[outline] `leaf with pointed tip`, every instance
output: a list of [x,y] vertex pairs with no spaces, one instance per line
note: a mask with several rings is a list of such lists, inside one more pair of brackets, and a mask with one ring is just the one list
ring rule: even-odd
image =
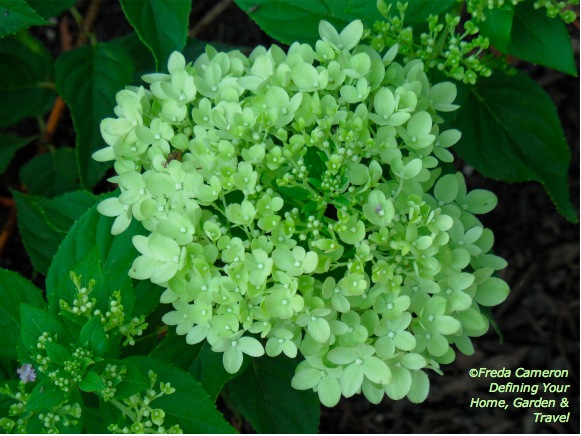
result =
[[243,9],[262,29],[272,37],[286,44],[291,44],[296,41],[314,44],[319,38],[319,24],[321,20],[328,21],[340,31],[354,19],[361,19],[369,25],[382,18],[375,5],[375,1],[363,0],[304,0],[300,1],[284,0],[235,0],[239,7]]
[[48,22],[33,9],[23,0],[0,0],[0,38],[2,38],[15,33],[19,30],[27,28],[31,26],[48,24]]
[[516,8],[511,33],[508,53],[514,56],[529,62],[546,66],[571,75],[577,77],[577,70],[570,36],[565,24],[561,19],[547,17],[545,8],[535,9],[532,2],[521,2]]
[[16,349],[20,332],[21,325],[20,314],[20,303],[26,303],[38,307],[42,307],[47,306],[41,291],[29,281],[16,272],[0,268],[0,331],[2,331],[2,335],[0,335],[0,359],[17,359],[17,353]]
[[71,7],[76,3],[76,0],[27,0],[27,3],[40,15],[45,18],[55,17],[59,15],[66,10]]
[[0,128],[9,126],[29,116],[40,115],[49,110],[56,94],[44,84],[52,82],[53,64],[51,56],[47,49],[36,39],[27,32],[21,32],[16,35],[0,39],[0,97]]
[[455,122],[455,127],[462,131],[462,138],[453,148],[467,162],[485,176],[508,182],[537,181],[542,183],[561,214],[574,223],[577,219],[577,215],[569,197],[568,180],[567,176],[570,159],[570,154],[554,103],[542,88],[524,73],[520,73],[514,76],[495,74],[489,78],[482,78],[470,90],[467,101],[463,103]]
[[120,0],[121,5],[127,19],[133,27],[144,45],[149,48],[155,58],[158,71],[165,66],[170,55],[174,50],[181,51],[186,43],[188,32],[189,17],[192,3],[190,0]]
[[119,44],[107,43],[99,43],[95,45],[85,46],[63,53],[57,60],[55,66],[55,82],[60,95],[70,107],[75,129],[77,135],[76,144],[77,160],[80,176],[81,186],[88,189],[94,186],[105,173],[108,164],[97,162],[91,157],[94,152],[106,146],[100,132],[100,120],[113,115],[116,93],[126,85],[130,83],[133,77],[133,64],[128,54]]
[[168,427],[174,424],[179,424],[184,433],[196,434],[201,433],[235,433],[235,429],[228,423],[216,408],[215,404],[208,396],[198,381],[190,374],[166,362],[146,356],[133,356],[123,360],[138,367],[145,376],[150,370],[156,374],[158,382],[170,383],[172,387],[176,389],[174,393],[160,397],[151,403],[152,408],[162,408],[165,413],[165,420],[164,424]]
[[317,433],[319,423],[319,409],[317,396],[311,391],[299,391],[292,388],[290,383],[295,371],[296,361],[282,356],[275,358],[266,357],[254,359],[242,375],[229,382],[226,386],[234,405],[238,410],[252,425],[257,432],[262,433]]
[[35,137],[20,137],[13,135],[0,132],[0,174],[4,173],[8,167],[15,153],[21,148],[27,145],[35,139]]
[[62,147],[49,152],[40,154],[34,157],[20,168],[20,178],[30,194],[46,197],[51,197],[75,190],[80,188],[79,177],[77,166],[75,150],[69,147]]
[[96,202],[97,198],[87,191],[74,191],[51,199],[23,194],[13,190],[13,195],[16,202],[18,224],[23,243],[34,267],[38,271],[46,275],[53,258],[66,234],[75,221],[90,207]]

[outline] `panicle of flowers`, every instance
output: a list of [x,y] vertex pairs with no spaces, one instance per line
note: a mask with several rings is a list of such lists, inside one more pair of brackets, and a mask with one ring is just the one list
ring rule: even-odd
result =
[[145,433],[174,434],[179,434],[183,433],[179,425],[174,425],[167,429],[163,426],[165,417],[165,413],[163,409],[156,409],[152,407],[152,402],[165,395],[170,395],[176,391],[169,383],[159,383],[158,391],[155,390],[157,380],[157,376],[153,371],[149,371],[150,388],[143,393],[135,394],[128,398],[123,400],[121,405],[117,400],[114,400],[115,405],[122,411],[124,418],[131,421],[130,425],[116,424],[109,425],[108,430],[114,433],[130,433],[141,434]]
[[[553,18],[559,17],[566,23],[572,23],[577,17],[576,13],[571,8],[571,6],[578,5],[580,0],[535,0],[533,5],[535,9],[545,8],[548,17]],[[526,0],[466,0],[466,8],[472,17],[481,21],[486,21],[486,16],[485,11],[502,8],[511,5],[516,6]]]
[[286,52],[277,46],[257,48],[247,57],[239,51],[219,52],[208,45],[206,52],[191,64],[178,52],[169,56],[168,73],[148,74],[142,78],[149,86],[129,87],[117,93],[116,117],[103,120],[100,130],[108,146],[93,155],[99,162],[112,160],[117,174],[109,180],[119,185],[121,195],[104,200],[97,210],[113,219],[112,234],[122,233],[135,218],[149,233],[132,237],[139,254],[128,273],[137,280],[148,280],[165,288],[161,301],[172,306],[162,319],[193,345],[206,340],[215,352],[223,353],[224,369],[233,374],[240,369],[245,356],[302,356],[292,385],[298,389],[314,389],[327,407],[360,391],[375,404],[385,395],[423,402],[430,387],[425,368],[440,372],[440,365],[453,361],[456,349],[466,354],[473,353],[471,338],[485,333],[490,323],[479,307],[499,304],[508,294],[508,285],[492,275],[507,263],[491,252],[494,236],[476,217],[495,208],[496,196],[484,190],[467,191],[462,173],[443,174],[441,163],[454,161],[448,148],[460,139],[460,131],[441,129],[442,113],[455,110],[456,87],[450,82],[429,84],[421,59],[400,59],[396,45],[381,53],[362,42],[363,24],[356,20],[340,32],[324,20],[319,27],[321,38],[314,47],[296,42]]
[[89,298],[94,289],[95,283],[93,279],[89,281],[87,287],[82,286],[81,281],[81,277],[72,270],[69,275],[75,286],[76,290],[72,306],[62,298],[59,302],[61,309],[76,315],[86,317],[88,320],[94,316],[99,316],[103,325],[105,332],[109,332],[115,329],[125,338],[123,345],[135,345],[135,336],[141,336],[143,332],[148,326],[143,315],[137,317],[133,317],[127,324],[125,321],[125,314],[123,305],[121,303],[121,291],[114,291],[109,301],[108,309],[104,312],[99,309],[95,309],[97,301],[96,298]]
[[26,391],[26,381],[21,381],[18,386],[18,391],[14,393],[8,385],[0,389],[0,394],[6,396],[14,401],[10,406],[8,412],[9,417],[4,417],[0,419],[0,428],[10,434],[14,429],[17,433],[28,433],[28,427],[30,419],[36,419],[40,420],[43,433],[55,434],[60,432],[70,426],[76,424],[81,417],[82,409],[78,403],[70,403],[64,402],[50,408],[50,410],[39,414],[26,410],[26,406],[30,398],[31,394]]

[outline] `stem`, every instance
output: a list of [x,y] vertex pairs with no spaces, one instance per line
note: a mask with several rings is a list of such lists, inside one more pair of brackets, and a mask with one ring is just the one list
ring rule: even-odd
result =
[[126,406],[122,404],[117,400],[111,398],[110,403],[112,404],[116,407],[126,416],[134,422],[136,422],[136,415]]

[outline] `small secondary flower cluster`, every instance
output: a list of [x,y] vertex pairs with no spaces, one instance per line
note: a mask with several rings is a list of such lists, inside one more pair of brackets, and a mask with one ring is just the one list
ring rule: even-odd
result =
[[131,345],[135,345],[135,336],[141,336],[148,326],[143,315],[139,317],[133,317],[129,322],[125,322],[125,314],[123,305],[121,303],[121,291],[114,291],[109,301],[109,305],[108,310],[104,313],[100,310],[95,308],[97,302],[96,298],[89,298],[95,285],[95,280],[90,280],[87,287],[82,286],[81,281],[81,277],[73,271],[70,271],[70,277],[76,289],[72,306],[68,302],[63,299],[59,300],[59,305],[62,310],[77,316],[82,316],[89,319],[95,316],[99,316],[107,337],[110,337],[112,330],[117,329],[120,334],[125,337],[123,346]]
[[[576,13],[570,7],[579,4],[579,0],[535,0],[533,5],[535,9],[545,8],[547,16],[551,18],[559,17],[566,23],[572,23],[577,17]],[[485,10],[499,9],[509,5],[516,6],[526,0],[466,0],[466,7],[468,12],[475,18],[483,21],[486,20]]]
[[478,76],[489,77],[492,72],[491,66],[502,68],[506,66],[498,59],[487,52],[490,43],[488,38],[478,34],[479,30],[474,21],[468,20],[463,23],[463,31],[458,32],[457,28],[460,23],[460,16],[452,14],[445,14],[443,22],[438,15],[430,15],[427,19],[428,31],[420,33],[418,39],[413,27],[405,25],[405,11],[408,3],[397,3],[398,15],[390,11],[392,5],[386,6],[381,0],[378,4],[380,11],[386,20],[376,22],[366,36],[372,47],[378,50],[397,44],[400,46],[400,53],[409,58],[422,60],[427,68],[440,70],[449,77],[465,83],[475,84]]
[[314,389],[327,407],[361,391],[375,404],[384,396],[423,401],[429,388],[424,368],[436,369],[455,358],[451,343],[466,354],[473,351],[470,338],[487,332],[488,322],[479,305],[494,306],[507,297],[508,285],[491,275],[507,263],[490,252],[494,235],[474,215],[490,211],[497,203],[494,195],[481,189],[467,193],[462,174],[441,175],[440,161],[453,162],[448,148],[461,138],[457,130],[440,131],[440,112],[455,110],[456,87],[449,82],[430,86],[420,60],[396,63],[397,45],[383,55],[360,42],[364,25],[356,20],[340,33],[323,20],[320,25],[321,40],[313,47],[295,42],[286,53],[277,46],[256,48],[248,58],[238,51],[220,53],[211,48],[191,65],[175,52],[168,61],[168,73],[143,76],[149,87],[126,88],[117,94],[116,118],[103,120],[100,131],[109,146],[93,155],[99,161],[114,160],[117,175],[109,180],[120,185],[121,195],[102,201],[97,210],[114,218],[112,233],[124,232],[134,217],[151,233],[132,238],[139,253],[128,274],[136,279],[149,280],[166,288],[161,300],[174,308],[162,318],[191,344],[207,340],[215,352],[222,352],[225,369],[233,374],[240,369],[244,355],[304,356],[292,383],[296,389]]

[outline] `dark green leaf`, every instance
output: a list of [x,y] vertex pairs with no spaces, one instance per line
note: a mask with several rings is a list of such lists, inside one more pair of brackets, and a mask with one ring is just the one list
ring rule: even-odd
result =
[[308,190],[298,187],[294,187],[290,188],[286,187],[280,187],[280,185],[277,189],[283,197],[294,200],[306,200],[310,198],[312,194]]
[[264,357],[258,359],[254,359],[244,373],[227,384],[228,391],[231,399],[238,410],[252,425],[257,432],[262,433],[317,433],[320,415],[319,401],[315,393],[311,391],[299,391],[291,388],[291,380],[294,375],[297,361],[284,357],[273,358]]
[[36,138],[34,137],[28,137],[24,138],[9,134],[1,133],[0,131],[0,174],[4,173],[8,167],[15,153],[21,148],[27,145]]
[[25,408],[26,411],[33,412],[49,409],[60,404],[67,399],[67,394],[59,388],[49,379],[45,379],[37,384],[33,390],[30,397],[27,402]]
[[141,76],[148,73],[155,71],[156,66],[154,57],[148,48],[144,46],[136,33],[131,33],[129,35],[109,41],[112,44],[117,44],[123,48],[129,55],[133,63],[134,69],[134,77],[133,82],[141,84]]
[[106,386],[103,380],[95,371],[89,370],[85,375],[83,379],[78,385],[79,389],[86,392],[91,392],[98,391],[102,390],[106,388]]
[[243,51],[246,49],[243,47],[239,47],[226,44],[210,42],[203,41],[193,38],[188,38],[185,46],[182,52],[187,62],[191,62],[195,61],[198,57],[204,53],[208,44],[217,50],[226,52],[235,50],[239,50]]
[[[408,3],[405,13],[404,24],[409,24],[424,23],[429,15],[439,15],[447,11],[459,2],[456,0],[414,0],[403,2],[400,0],[385,0],[386,5],[391,5],[390,14],[395,15],[399,14],[396,7],[398,2],[404,3]],[[375,1],[369,1],[369,3],[375,4]]]
[[76,0],[27,0],[28,4],[40,15],[45,18],[55,17],[59,15],[66,10],[71,7],[75,4]]
[[46,342],[44,346],[46,350],[48,358],[50,359],[51,364],[54,364],[58,366],[63,366],[65,362],[70,359],[72,353],[68,349],[61,345],[54,342]]
[[187,344],[184,336],[180,336],[175,333],[175,329],[168,329],[167,333],[157,346],[153,349],[149,355],[154,358],[163,360],[183,369],[186,371],[199,354],[202,344],[191,345]]
[[179,424],[184,433],[234,433],[235,431],[218,411],[215,405],[198,381],[186,372],[166,362],[146,356],[134,356],[123,360],[132,363],[141,369],[142,373],[147,374],[150,370],[157,374],[157,382],[169,383],[177,390],[172,394],[166,395],[152,402],[152,407],[164,409],[165,415],[165,425]]
[[[49,53],[39,41],[25,31],[11,37],[0,39],[0,97],[0,128],[9,126],[28,116],[43,114],[50,109],[55,96],[54,92],[46,85],[51,79],[53,72],[52,58]],[[0,16],[4,15],[0,11]]]
[[124,367],[126,372],[123,376],[123,380],[120,384],[116,386],[115,399],[124,399],[129,397],[148,388],[150,384],[147,374],[143,373],[138,366],[130,362],[119,360],[121,361],[116,361],[119,367]]
[[567,173],[570,161],[570,155],[554,104],[550,98],[538,84],[521,72],[515,76],[508,76],[497,74],[489,78],[480,79],[476,86],[472,88],[467,100],[462,106],[455,123],[454,127],[462,131],[462,139],[454,146],[459,155],[485,176],[507,182],[536,181],[542,183],[556,205],[559,212],[572,222],[576,220],[576,213],[570,201],[568,190]]
[[[369,24],[382,18],[375,6],[375,1],[363,0],[300,0],[296,1],[290,0],[235,0],[239,7],[243,9],[265,32],[275,39],[289,45],[296,41],[313,44],[319,39],[318,27],[321,20],[328,21],[340,30],[353,20],[357,18],[362,18]],[[368,12],[372,17],[361,16],[362,10]]]
[[55,67],[55,79],[57,88],[60,94],[70,107],[77,137],[77,159],[80,175],[81,185],[85,188],[91,188],[103,175],[108,165],[92,160],[92,154],[106,145],[100,134],[100,123],[102,119],[113,115],[116,93],[126,85],[130,83],[133,77],[133,65],[127,52],[118,44],[104,43],[81,47],[64,53],[58,58]]
[[[206,342],[200,347],[198,354],[189,367],[188,370],[202,385],[205,390],[209,394],[211,399],[215,400],[220,393],[223,387],[227,382],[240,374],[230,374],[225,370],[222,362],[223,358],[223,354],[212,351],[210,345]],[[245,365],[249,360],[245,358]]]
[[39,337],[44,333],[47,332],[53,336],[57,335],[60,342],[67,338],[65,330],[57,318],[41,308],[25,303],[20,303],[21,336],[22,342],[28,351],[32,351],[36,349]]
[[24,302],[37,307],[44,307],[46,304],[43,298],[41,291],[18,273],[0,268],[0,330],[2,333],[0,336],[0,359],[16,359],[17,355],[16,349],[20,335],[20,303]]
[[142,315],[146,316],[153,312],[160,304],[160,297],[164,290],[165,289],[148,281],[135,281],[135,300],[134,315],[137,316]]
[[[384,20],[377,9],[375,0],[235,0],[238,5],[267,33],[275,39],[289,45],[296,41],[314,44],[319,38],[318,28],[320,20],[325,20],[331,23],[340,31],[353,20],[360,19],[370,27],[374,22]],[[423,22],[431,14],[441,13],[455,4],[457,0],[416,0],[409,3],[406,13],[406,23]],[[397,0],[387,0],[387,4],[392,3],[392,13],[397,11],[396,6]]]
[[174,50],[181,51],[185,45],[188,32],[189,17],[192,3],[190,0],[119,0],[126,17],[135,30],[141,40],[151,51],[155,58],[158,70],[164,68],[170,55]]
[[75,190],[79,189],[80,183],[74,148],[62,147],[50,152],[37,155],[23,166],[20,171],[20,177],[22,182],[27,188],[29,193],[40,196],[51,197]]
[[511,40],[508,51],[512,55],[529,62],[546,66],[577,77],[577,73],[570,36],[565,24],[561,19],[547,17],[545,8],[535,9],[532,2],[522,2],[516,8],[511,35]]
[[76,191],[51,199],[27,195],[13,191],[18,213],[18,226],[25,247],[35,269],[46,275],[51,262],[66,234],[75,221],[91,206],[97,201],[96,197],[85,191]]
[[31,26],[48,24],[48,22],[28,5],[25,0],[0,0],[0,38],[13,34],[19,30],[27,28]]
[[100,318],[99,316],[94,316],[84,325],[80,332],[79,341],[82,346],[91,350],[98,356],[102,356],[109,348],[111,344],[106,334]]
[[82,276],[82,282],[86,285],[90,279],[96,280],[91,297],[96,298],[97,302],[95,308],[106,312],[113,292],[120,290],[126,319],[130,319],[133,313],[135,296],[132,282],[127,273],[133,261],[137,256],[137,251],[131,242],[134,235],[146,232],[140,224],[134,221],[126,231],[116,236],[111,235],[112,218],[104,217],[97,212],[95,205],[84,214],[71,228],[61,245],[52,263],[48,273],[46,284],[50,311],[55,314],[59,312],[59,300],[63,299],[71,305],[75,297],[76,290],[69,277],[71,270]]
[[488,37],[491,43],[495,48],[504,53],[508,52],[509,46],[511,39],[511,33],[514,14],[514,6],[511,4],[506,4],[503,8],[484,9],[484,15],[486,19],[477,23],[480,32],[483,36]]

